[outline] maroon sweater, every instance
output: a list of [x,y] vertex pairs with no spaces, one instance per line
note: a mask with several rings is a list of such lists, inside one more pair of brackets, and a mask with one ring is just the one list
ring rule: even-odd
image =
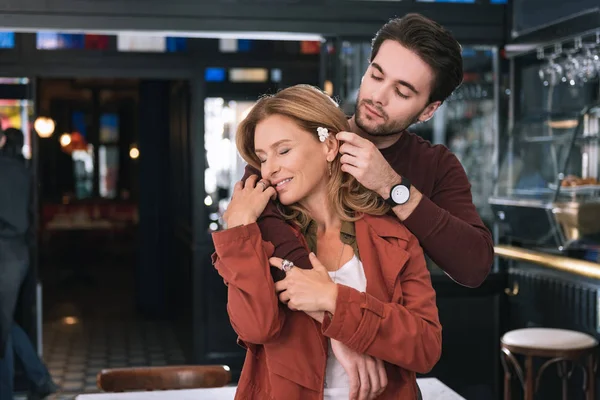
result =
[[[412,133],[404,132],[396,143],[380,151],[398,174],[407,178],[423,194],[423,198],[410,216],[403,223],[418,239],[426,254],[453,279],[459,283],[471,287],[477,287],[484,281],[490,270],[494,255],[492,236],[480,218],[472,201],[471,186],[464,170],[457,158],[443,145],[434,145]],[[275,256],[293,261],[299,268],[311,269],[307,251],[281,216],[273,202],[270,202],[258,222],[264,241],[270,241],[275,247]],[[252,173],[258,173],[253,168],[247,167],[244,179]],[[274,279],[282,278],[276,274]]]

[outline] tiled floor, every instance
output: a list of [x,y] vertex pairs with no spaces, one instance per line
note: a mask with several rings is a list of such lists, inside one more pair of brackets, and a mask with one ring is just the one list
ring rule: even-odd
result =
[[[41,268],[44,297],[43,358],[54,380],[60,387],[60,392],[47,399],[73,399],[77,394],[97,392],[96,375],[101,369],[118,367],[174,365],[185,363],[185,358],[172,327],[168,321],[145,320],[137,314],[135,305],[134,260],[132,256],[109,260],[96,261],[92,258],[82,265],[92,278],[88,281],[68,281],[61,277],[61,270],[48,265]],[[27,399],[22,394],[16,399]]]
[[96,375],[103,368],[138,366],[156,366],[182,364],[185,360],[174,333],[168,323],[148,321],[118,321],[96,320],[70,325],[61,320],[44,326],[44,358],[54,380],[61,388],[60,394],[48,398],[51,399],[72,399],[75,395],[86,392],[97,392]]
[[[96,385],[96,375],[101,369],[119,367],[175,365],[185,363],[184,356],[169,323],[164,322],[139,320],[121,321],[98,320],[80,322],[71,320],[49,323],[44,326],[44,360],[56,384],[60,386],[60,392],[47,398],[56,400],[73,399],[77,394],[98,392]],[[22,394],[16,399],[27,399]],[[66,322],[77,322],[72,325]]]

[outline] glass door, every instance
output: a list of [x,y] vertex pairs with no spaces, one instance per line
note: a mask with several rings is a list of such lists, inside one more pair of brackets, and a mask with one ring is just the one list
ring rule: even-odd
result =
[[255,103],[254,101],[229,99],[221,97],[207,97],[205,101],[205,147],[207,160],[205,174],[205,189],[206,195],[204,202],[208,210],[209,226],[209,231],[215,231],[222,228],[222,215],[226,209],[231,197],[235,183],[243,177],[246,163],[237,152],[236,144],[236,131],[239,123],[244,119]]

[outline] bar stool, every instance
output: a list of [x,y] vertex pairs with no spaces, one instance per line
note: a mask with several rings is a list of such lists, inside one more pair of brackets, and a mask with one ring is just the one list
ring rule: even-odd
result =
[[[547,367],[553,364],[557,364],[558,374],[562,381],[562,400],[568,400],[568,380],[572,371],[567,368],[570,362],[572,366],[580,366],[584,373],[583,389],[587,400],[595,400],[596,349],[599,342],[593,337],[584,333],[569,330],[546,328],[527,328],[507,332],[501,339],[501,359],[504,370],[504,400],[511,400],[511,364],[523,388],[525,400],[533,400],[539,386],[541,377]],[[540,368],[534,379],[533,362],[533,357],[550,358]],[[514,355],[523,355],[525,359],[525,378],[522,368]]]

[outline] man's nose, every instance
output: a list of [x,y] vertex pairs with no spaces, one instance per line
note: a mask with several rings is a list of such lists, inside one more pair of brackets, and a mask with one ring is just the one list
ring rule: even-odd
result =
[[384,85],[380,85],[374,89],[372,93],[371,99],[375,104],[384,105],[386,104],[387,94],[387,90],[385,86]]

